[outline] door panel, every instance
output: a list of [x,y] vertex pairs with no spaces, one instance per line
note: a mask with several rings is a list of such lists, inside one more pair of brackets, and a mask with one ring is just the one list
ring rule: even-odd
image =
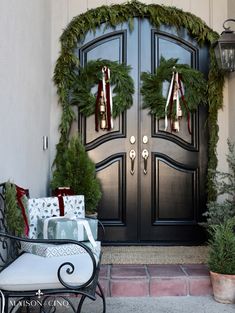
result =
[[[194,188],[188,188],[188,186],[194,187],[196,174],[195,171],[183,169],[182,165],[176,164],[172,159],[170,163],[156,155],[155,160],[154,176],[158,179],[155,184],[155,198],[154,196],[155,204],[155,223],[159,222],[175,220],[181,221],[194,220],[195,216],[195,205]],[[181,190],[185,191],[182,198],[182,195]]]
[[[135,93],[133,97],[133,106],[114,121],[115,128],[111,131],[95,131],[94,116],[86,118],[79,114],[79,129],[88,153],[96,164],[97,175],[101,182],[103,195],[99,208],[99,217],[104,223],[106,230],[106,242],[131,243],[171,243],[198,242],[203,239],[202,231],[198,225],[206,203],[205,183],[207,160],[207,138],[206,121],[207,113],[205,108],[201,108],[191,116],[190,123],[192,134],[189,134],[186,119],[181,120],[180,133],[164,132],[164,120],[159,120],[149,115],[147,110],[142,110],[142,99],[140,95],[140,74],[144,71],[154,72],[160,61],[161,55],[165,58],[179,58],[179,62],[187,64],[208,74],[208,51],[206,47],[200,48],[184,29],[176,31],[175,28],[162,26],[158,29],[153,29],[148,20],[135,18],[133,32],[129,31],[127,24],[121,25],[115,29],[105,29],[104,25],[94,34],[90,32],[78,48],[79,57],[82,65],[86,64],[89,60],[101,58],[125,63],[132,66],[131,75],[135,84]],[[129,154],[132,149],[137,153],[134,166],[135,173],[131,174],[131,162]],[[149,156],[145,162],[142,154],[143,150],[148,150]],[[163,93],[167,94],[168,84],[163,83]],[[136,142],[132,144],[130,140],[131,135],[136,138]]]
[[[88,38],[88,43],[84,45],[79,50],[80,60],[82,65],[85,65],[88,61],[93,60],[100,59],[98,58],[107,59],[113,61],[118,61],[118,63],[126,63],[126,39],[127,35],[125,30],[121,31],[117,31],[110,33],[108,31],[107,35],[102,35],[92,40],[90,39],[91,34],[89,34]],[[94,129],[94,116],[82,120],[86,124],[82,127],[84,134],[84,143],[88,149],[93,148],[94,146],[106,141],[120,136],[125,137],[125,129],[124,129],[126,117],[124,113],[122,116],[118,117],[114,120],[114,128],[110,132],[101,134],[96,132]],[[98,88],[94,88],[94,92],[96,92]]]
[[158,64],[159,60],[159,56],[163,55],[165,59],[175,58],[179,58],[179,63],[182,63],[191,65],[192,59],[192,54],[193,50],[188,47],[187,45],[182,43],[171,37],[169,37],[169,34],[165,34],[157,32],[158,33],[153,33],[154,38],[153,39],[155,43],[155,64]]
[[[100,162],[99,171],[99,178],[103,189],[108,191],[113,195],[112,197],[113,201],[112,206],[112,210],[108,207],[104,205],[102,211],[105,217],[113,221],[117,225],[125,225],[125,192],[126,188],[125,179],[125,172],[126,154],[117,154],[116,156],[108,160],[104,160],[103,165]],[[102,200],[103,203],[110,203],[110,194],[104,193]]]
[[[164,120],[157,120],[146,113],[148,112],[143,112],[141,127],[141,132],[150,138],[148,145],[141,143],[141,149],[147,148],[151,153],[151,161],[149,165],[149,171],[152,175],[142,175],[141,191],[141,218],[140,237],[142,241],[151,241],[168,243],[201,241],[203,236],[202,230],[197,224],[200,218],[200,209],[205,207],[205,192],[199,189],[202,183],[205,188],[206,164],[207,155],[206,152],[207,141],[206,120],[206,114],[205,110],[201,110],[191,116],[190,123],[192,134],[189,134],[187,127],[187,120],[184,118],[181,122],[179,134],[170,131],[164,132]],[[207,48],[201,48],[182,30],[178,33],[175,29],[163,26],[157,30],[152,28],[146,19],[143,23],[140,31],[142,40],[141,47],[141,71],[146,71],[155,72],[155,68],[159,65],[161,56],[166,59],[173,58],[178,58],[180,63],[187,64],[192,67],[207,72],[208,56]],[[167,92],[168,84],[164,83],[163,92]],[[151,58],[146,57],[149,49],[152,53]],[[146,33],[151,33],[151,39],[149,39]],[[201,166],[201,158],[203,158],[205,163]]]
[[[79,129],[85,145],[90,157],[95,161],[97,170],[97,176],[101,181],[103,196],[99,206],[99,216],[105,225],[107,241],[136,241],[137,231],[137,216],[136,212],[137,204],[137,176],[130,175],[131,166],[129,156],[129,151],[133,148],[128,138],[132,135],[137,138],[138,125],[137,92],[133,98],[134,106],[115,119],[114,124],[114,129],[111,131],[95,131],[94,116],[87,118],[80,116],[79,121]],[[135,32],[129,33],[127,25],[121,25],[114,30],[103,27],[94,34],[90,32],[86,37],[82,45],[79,49],[79,57],[83,66],[90,60],[101,58],[128,64],[132,66],[132,71],[131,75],[135,83],[135,90],[137,90],[138,74],[138,53],[136,53],[138,45],[138,22],[136,19],[135,24]]]

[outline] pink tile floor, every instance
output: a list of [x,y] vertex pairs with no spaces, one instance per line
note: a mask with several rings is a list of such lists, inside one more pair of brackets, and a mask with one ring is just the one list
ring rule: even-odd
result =
[[202,296],[211,295],[212,291],[209,273],[207,266],[203,264],[189,264],[187,265],[182,265],[102,265],[100,273],[100,282],[107,297],[141,297],[150,296],[154,297],[167,296]]

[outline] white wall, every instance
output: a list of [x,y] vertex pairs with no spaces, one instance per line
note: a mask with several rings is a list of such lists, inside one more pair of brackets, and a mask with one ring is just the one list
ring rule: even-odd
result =
[[0,0],[0,131],[0,183],[9,179],[22,186],[29,188],[31,196],[36,196],[45,195],[48,187],[49,161],[49,150],[43,152],[42,145],[42,139],[43,135],[49,135],[51,95],[51,55],[50,51],[51,33],[51,3],[47,0]]
[[[228,105],[229,109],[229,136],[231,140],[235,143],[235,72],[229,74],[228,83],[229,92],[228,95],[229,101]],[[229,0],[228,12],[228,17],[231,18],[235,18],[235,1],[233,0]],[[234,22],[230,24],[232,29],[235,31],[235,24]]]

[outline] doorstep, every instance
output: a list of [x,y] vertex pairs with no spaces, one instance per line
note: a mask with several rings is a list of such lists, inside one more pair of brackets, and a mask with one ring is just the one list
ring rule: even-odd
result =
[[176,265],[172,264],[156,265],[153,264],[149,265],[124,265],[102,265],[101,267],[99,280],[103,288],[106,297],[144,297],[149,296],[153,297],[168,296],[204,296],[212,294],[212,290],[209,273],[207,266],[203,264],[190,264]]

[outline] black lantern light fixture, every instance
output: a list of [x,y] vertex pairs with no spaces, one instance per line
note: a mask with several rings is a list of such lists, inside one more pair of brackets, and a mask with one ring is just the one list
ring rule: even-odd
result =
[[235,34],[230,28],[225,26],[225,23],[230,22],[235,22],[235,19],[227,19],[223,24],[224,31],[222,32],[220,37],[218,40],[214,45],[214,49],[219,68],[220,68],[228,72],[232,72],[235,71]]

